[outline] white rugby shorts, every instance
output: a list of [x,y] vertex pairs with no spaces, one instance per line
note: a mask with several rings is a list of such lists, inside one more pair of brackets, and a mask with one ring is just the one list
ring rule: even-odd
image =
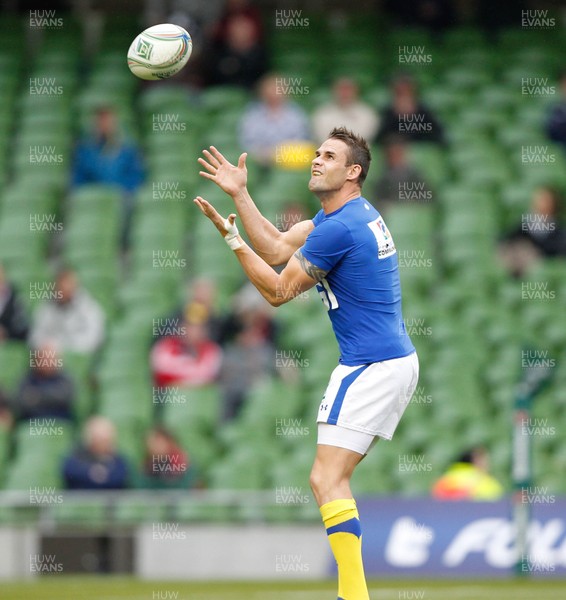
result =
[[[418,355],[414,352],[408,356],[360,366],[353,366],[338,365],[333,372],[319,408],[317,423],[337,426],[335,427],[319,427],[318,443],[345,447],[361,453],[366,453],[376,436],[390,441],[416,388],[419,374]],[[360,432],[364,436],[355,436],[354,432]],[[359,452],[362,446],[367,446],[364,452]],[[349,430],[341,436],[341,429]]]

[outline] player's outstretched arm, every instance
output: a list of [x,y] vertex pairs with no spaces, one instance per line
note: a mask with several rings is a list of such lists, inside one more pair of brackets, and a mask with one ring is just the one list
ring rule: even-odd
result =
[[298,295],[313,287],[326,273],[308,263],[305,267],[304,261],[307,260],[298,252],[291,257],[287,265],[280,274],[275,271],[241,239],[235,226],[236,215],[232,214],[225,220],[212,205],[201,197],[196,197],[195,202],[200,209],[212,222],[225,239],[231,238],[229,245],[234,251],[248,278],[268,302],[274,306],[279,306],[291,300]]
[[209,150],[203,150],[204,157],[197,160],[205,170],[198,172],[201,176],[214,182],[226,193],[232,197],[247,234],[257,253],[270,265],[278,265],[286,263],[297,249],[304,244],[305,239],[315,226],[310,219],[296,224],[288,232],[281,232],[263,216],[255,204],[247,188],[247,169],[245,164],[247,153],[242,153],[239,158],[237,166],[232,164],[212,145]]

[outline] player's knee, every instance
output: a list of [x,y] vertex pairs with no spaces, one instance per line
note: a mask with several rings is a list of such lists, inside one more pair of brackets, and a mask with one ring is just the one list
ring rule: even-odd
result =
[[315,497],[319,498],[327,495],[340,486],[342,478],[334,471],[330,469],[326,469],[316,461],[315,462],[310,474],[310,485]]
[[315,462],[311,471],[309,480],[310,486],[315,496],[321,491],[323,480],[320,468],[319,469]]

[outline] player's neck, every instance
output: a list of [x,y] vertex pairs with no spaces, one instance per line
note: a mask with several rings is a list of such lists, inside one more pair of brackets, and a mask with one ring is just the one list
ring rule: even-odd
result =
[[346,194],[343,190],[338,190],[330,192],[317,194],[319,201],[320,199],[321,206],[325,214],[329,214],[339,209],[349,201],[359,197],[362,191],[358,188]]

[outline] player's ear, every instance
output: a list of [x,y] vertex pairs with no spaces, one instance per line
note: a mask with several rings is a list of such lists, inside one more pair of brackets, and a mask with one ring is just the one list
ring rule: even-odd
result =
[[361,175],[362,169],[361,165],[357,164],[354,164],[349,166],[349,170],[347,178],[349,180],[356,180]]

